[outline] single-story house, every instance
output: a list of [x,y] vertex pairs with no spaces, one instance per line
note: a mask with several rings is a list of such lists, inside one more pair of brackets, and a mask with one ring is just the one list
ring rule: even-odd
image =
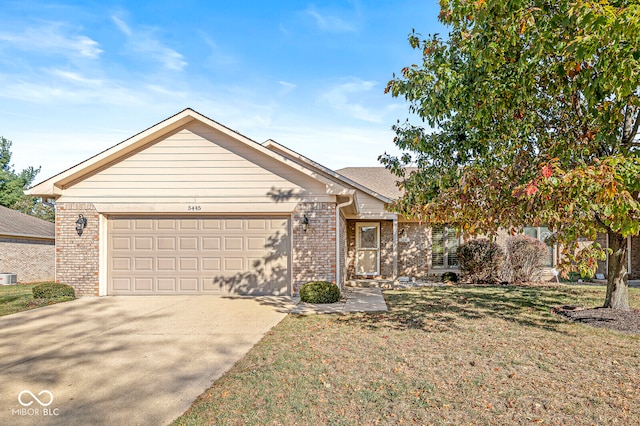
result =
[[0,273],[16,273],[18,282],[23,283],[54,280],[55,271],[55,224],[5,207],[0,205]]
[[56,199],[56,280],[74,286],[78,295],[92,296],[117,295],[225,293],[295,295],[306,281],[325,280],[343,285],[347,280],[376,278],[423,277],[427,274],[457,269],[456,248],[459,242],[453,230],[442,227],[432,229],[385,209],[386,205],[399,195],[394,176],[384,168],[349,168],[333,171],[271,140],[260,144],[191,109],[185,110],[29,189],[31,195]]

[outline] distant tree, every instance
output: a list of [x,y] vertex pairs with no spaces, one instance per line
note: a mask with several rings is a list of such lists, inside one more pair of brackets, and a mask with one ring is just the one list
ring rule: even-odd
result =
[[[607,233],[609,242],[608,283],[604,307],[628,309],[627,256],[626,237],[640,233],[640,144],[637,138],[640,120],[640,6],[637,0],[511,0],[441,1],[439,20],[449,28],[447,39],[435,34],[426,39],[413,32],[409,38],[410,45],[422,53],[422,64],[407,67],[386,86],[393,96],[407,99],[410,112],[421,122],[408,121],[395,125],[395,143],[403,152],[401,156],[382,155],[380,161],[403,178],[404,195],[393,207],[398,211],[434,224],[448,223],[469,234],[493,234],[499,227],[514,231],[526,226],[546,225],[554,231],[552,242],[560,242],[563,249],[563,273],[577,269],[584,273],[594,273],[599,259],[604,259],[605,252],[597,243],[584,248],[577,244],[580,237],[595,239],[597,232]],[[417,165],[418,171],[405,176],[405,165]]]
[[3,137],[0,137],[0,205],[50,221],[54,221],[54,210],[52,206],[45,204],[39,199],[24,194],[24,189],[31,185],[39,172],[40,168],[29,167],[18,173],[14,169],[11,163],[12,152],[11,151],[12,142]]

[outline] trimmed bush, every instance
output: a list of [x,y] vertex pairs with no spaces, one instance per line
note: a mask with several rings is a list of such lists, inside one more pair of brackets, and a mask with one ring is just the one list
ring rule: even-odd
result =
[[458,247],[457,254],[460,270],[465,280],[478,283],[489,283],[498,282],[504,261],[504,251],[498,244],[487,239],[475,239],[466,242]]
[[443,273],[441,278],[443,282],[449,282],[454,283],[458,282],[458,275],[454,272],[448,271],[444,273]]
[[73,287],[65,284],[55,283],[43,283],[32,288],[32,292],[34,299],[47,299],[70,298],[75,298],[75,293]]
[[302,302],[319,304],[317,303],[336,303],[340,298],[340,291],[337,285],[326,281],[315,281],[306,283],[300,288],[300,297]]
[[515,235],[507,238],[505,245],[506,249],[506,261],[504,271],[505,279],[510,282],[524,282],[533,281],[539,278],[542,269],[548,264],[549,258],[549,247],[543,242],[535,238],[524,235]]

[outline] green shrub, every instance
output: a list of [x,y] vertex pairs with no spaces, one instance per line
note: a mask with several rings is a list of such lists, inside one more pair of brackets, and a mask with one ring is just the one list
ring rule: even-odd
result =
[[311,303],[336,303],[340,298],[340,291],[337,285],[326,281],[316,281],[305,283],[300,290],[300,297],[302,302]]
[[75,293],[73,287],[65,284],[55,283],[43,283],[32,288],[32,292],[34,299],[47,299],[70,298],[75,298]]
[[450,282],[454,283],[458,282],[458,275],[454,272],[448,271],[443,273],[441,278],[443,282]]
[[499,281],[504,259],[504,252],[498,244],[487,239],[475,239],[466,242],[458,247],[457,253],[460,270],[463,276],[467,281],[474,282],[491,283]]
[[548,265],[550,255],[548,246],[543,242],[535,238],[524,235],[515,235],[507,238],[505,245],[506,249],[506,261],[504,271],[504,276],[507,282],[528,282],[539,278],[542,268]]

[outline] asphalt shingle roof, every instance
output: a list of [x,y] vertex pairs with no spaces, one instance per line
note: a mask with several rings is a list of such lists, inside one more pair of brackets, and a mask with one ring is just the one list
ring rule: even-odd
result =
[[384,167],[349,167],[337,170],[336,172],[349,179],[386,197],[394,200],[400,197],[402,193],[396,184],[400,180],[397,176]]
[[0,206],[0,236],[23,236],[55,239],[55,224],[2,206]]

